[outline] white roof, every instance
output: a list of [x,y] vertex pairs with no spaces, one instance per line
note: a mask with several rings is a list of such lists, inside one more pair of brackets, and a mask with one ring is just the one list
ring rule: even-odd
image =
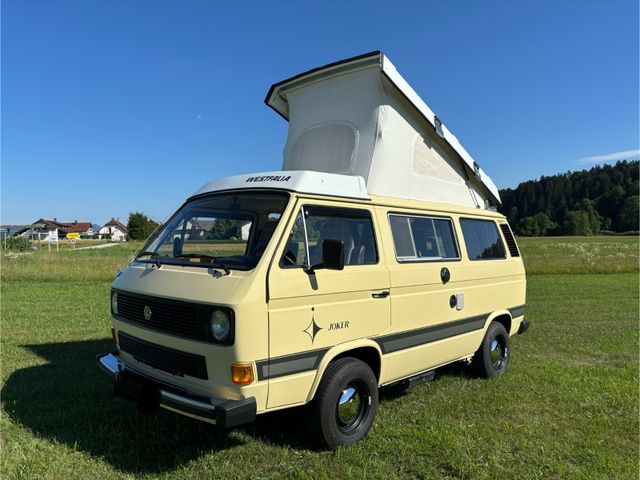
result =
[[194,193],[194,196],[206,193],[246,189],[275,189],[322,195],[362,199],[369,199],[363,177],[311,171],[273,171],[247,174],[217,179],[207,183]]
[[[364,177],[369,193],[478,206],[485,200],[500,204],[499,192],[492,180],[479,166],[454,135],[442,124],[434,113],[405,80],[382,52],[377,51],[314,69],[275,84],[269,90],[265,102],[290,123],[283,168],[290,170],[301,168],[360,175]],[[340,155],[346,158],[345,167],[336,169]],[[354,130],[353,139],[349,138],[348,127]],[[416,111],[423,122],[414,120]],[[314,135],[305,135],[315,127]],[[317,127],[326,127],[323,132]]]

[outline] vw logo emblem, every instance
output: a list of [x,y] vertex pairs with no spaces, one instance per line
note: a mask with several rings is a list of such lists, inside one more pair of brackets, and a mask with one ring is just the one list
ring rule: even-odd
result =
[[152,312],[149,306],[145,306],[143,311],[144,317],[147,321],[150,320],[151,316],[152,316]]

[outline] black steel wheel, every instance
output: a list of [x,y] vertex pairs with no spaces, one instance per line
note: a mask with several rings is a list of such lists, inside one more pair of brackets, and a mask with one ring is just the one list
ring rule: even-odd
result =
[[496,322],[492,322],[489,326],[479,349],[475,354],[472,363],[472,367],[479,376],[487,378],[494,378],[504,373],[508,366],[510,353],[509,336],[504,326],[500,323]]
[[368,365],[356,358],[346,357],[337,360],[328,366],[316,393],[315,399],[311,404],[308,418],[311,432],[315,441],[321,446],[330,448],[355,443],[366,435],[372,426],[377,411],[378,401],[378,390],[376,378]]

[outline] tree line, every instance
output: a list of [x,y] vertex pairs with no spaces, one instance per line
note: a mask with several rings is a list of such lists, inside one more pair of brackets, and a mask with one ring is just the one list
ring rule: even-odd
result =
[[500,194],[503,203],[499,211],[505,215],[517,235],[526,236],[567,235],[591,235],[603,232],[637,232],[639,228],[640,207],[639,188],[639,161],[625,161],[610,165],[597,166],[587,170],[543,177],[521,183],[514,189],[501,189]]

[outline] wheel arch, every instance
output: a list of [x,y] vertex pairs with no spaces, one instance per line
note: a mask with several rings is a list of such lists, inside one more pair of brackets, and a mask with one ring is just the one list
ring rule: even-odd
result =
[[328,366],[333,362],[341,358],[350,357],[361,360],[371,368],[379,385],[382,369],[382,354],[379,345],[369,339],[350,342],[336,346],[326,352],[321,361],[316,372],[317,373],[306,401],[309,402],[314,398],[319,385]]
[[506,310],[501,310],[495,312],[490,315],[485,323],[484,329],[485,333],[490,324],[495,321],[503,325],[506,330],[508,335],[511,335],[512,322],[512,318],[510,313]]

